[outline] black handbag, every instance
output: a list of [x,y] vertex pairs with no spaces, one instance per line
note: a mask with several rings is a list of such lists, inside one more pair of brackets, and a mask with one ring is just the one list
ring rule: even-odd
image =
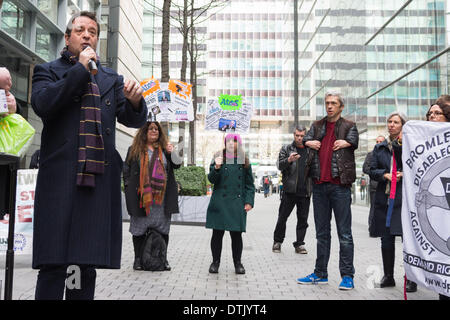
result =
[[167,252],[167,246],[165,241],[161,234],[157,231],[153,229],[148,229],[145,236],[145,240],[142,246],[141,251],[141,265],[144,271],[164,271],[166,262]]

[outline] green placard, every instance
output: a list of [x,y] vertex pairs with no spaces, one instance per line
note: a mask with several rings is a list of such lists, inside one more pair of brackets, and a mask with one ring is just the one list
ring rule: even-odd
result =
[[221,94],[219,97],[219,103],[220,107],[224,110],[238,110],[241,108],[242,104],[242,95],[231,95]]

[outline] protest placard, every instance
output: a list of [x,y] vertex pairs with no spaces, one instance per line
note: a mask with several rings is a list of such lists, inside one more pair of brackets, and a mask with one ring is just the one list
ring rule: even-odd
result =
[[253,113],[253,109],[252,105],[243,101],[241,96],[236,96],[226,95],[222,94],[218,99],[208,99],[205,120],[205,130],[233,131],[246,133],[249,132],[251,119]]
[[161,83],[160,81],[153,78],[143,80],[140,84],[143,89],[143,95],[149,111],[148,118],[155,121],[162,122],[166,121],[170,122],[189,121],[194,121],[192,98],[192,85],[178,80],[171,80],[167,83]]
[[[15,254],[32,254],[33,225],[34,207],[34,198],[38,169],[25,169],[17,171],[16,205],[15,213],[14,248]],[[9,215],[5,215],[4,220],[0,220],[0,254],[5,254],[7,249],[9,224]]]

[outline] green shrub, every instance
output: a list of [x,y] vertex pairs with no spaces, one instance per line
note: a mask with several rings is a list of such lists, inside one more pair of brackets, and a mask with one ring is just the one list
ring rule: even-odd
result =
[[180,184],[181,188],[179,195],[192,196],[201,196],[206,195],[206,177],[205,170],[203,167],[190,166],[186,167],[181,167],[178,169],[174,170],[176,180]]

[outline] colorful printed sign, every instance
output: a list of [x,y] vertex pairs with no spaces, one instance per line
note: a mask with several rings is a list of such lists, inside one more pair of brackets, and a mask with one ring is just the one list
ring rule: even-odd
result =
[[240,95],[236,96],[230,95],[221,94],[219,97],[219,103],[220,107],[224,110],[231,110],[231,111],[235,110],[239,110],[242,106],[242,96]]
[[185,121],[194,121],[192,99],[192,85],[178,80],[171,80],[167,83],[161,83],[157,80],[153,78],[143,80],[140,84],[144,91],[143,94],[145,100],[149,111],[148,118],[154,120],[161,122],[166,121],[172,122]]
[[253,109],[252,105],[242,101],[242,95],[236,96],[227,95],[221,94],[217,100],[212,99],[208,100],[205,121],[205,130],[217,130],[224,131],[249,132],[251,118],[253,114]]

